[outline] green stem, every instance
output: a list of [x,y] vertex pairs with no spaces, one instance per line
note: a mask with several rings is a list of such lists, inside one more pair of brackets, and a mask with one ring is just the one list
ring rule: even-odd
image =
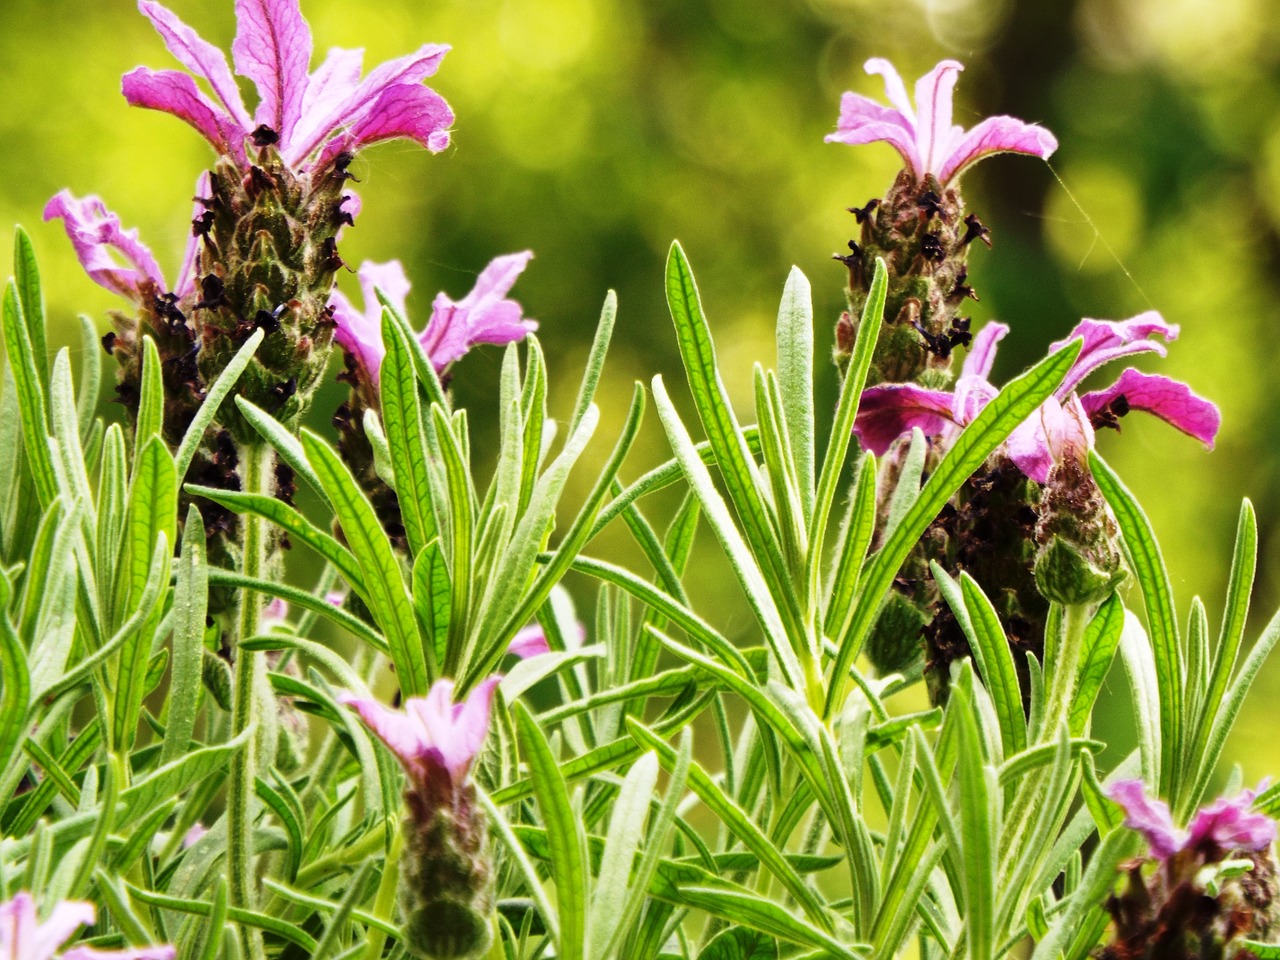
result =
[[[228,790],[228,891],[230,906],[248,910],[255,910],[256,894],[252,849],[253,811],[258,746],[256,737],[250,737],[243,750],[236,753],[232,760]],[[257,692],[263,654],[239,649],[238,641],[257,634],[262,599],[256,591],[242,590],[237,625],[231,736],[235,737],[255,725]],[[239,454],[243,491],[271,495],[273,453],[265,444],[241,447]],[[246,577],[260,578],[265,564],[266,522],[255,514],[241,515],[241,571]],[[240,931],[244,950],[249,960],[266,960],[261,930],[243,924]]]

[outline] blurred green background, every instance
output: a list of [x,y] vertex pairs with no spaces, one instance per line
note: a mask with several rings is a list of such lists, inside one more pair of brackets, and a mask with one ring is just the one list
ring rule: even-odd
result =
[[[1238,502],[1253,497],[1263,530],[1255,632],[1280,600],[1280,449],[1275,440],[1280,300],[1280,6],[1272,0],[771,0],[461,0],[306,1],[318,48],[364,46],[367,67],[433,40],[455,46],[432,84],[458,113],[453,147],[438,157],[404,143],[372,149],[354,165],[365,210],[341,247],[347,262],[400,257],[416,287],[410,309],[421,325],[437,289],[459,298],[491,256],[530,247],[537,256],[514,292],[540,326],[554,381],[553,410],[566,416],[605,290],[618,290],[621,314],[601,402],[606,417],[598,448],[609,446],[634,380],[662,372],[679,389],[678,359],[662,292],[662,264],[671,239],[680,238],[693,263],[719,342],[721,361],[746,418],[752,361],[773,362],[772,319],[789,266],[797,263],[813,281],[820,351],[827,351],[842,302],[843,268],[829,259],[855,232],[847,208],[884,193],[899,167],[890,147],[824,145],[846,88],[881,97],[881,83],[860,69],[868,55],[892,58],[909,83],[944,56],[964,61],[955,119],[968,126],[987,114],[1006,113],[1047,125],[1063,144],[1050,165],[1020,156],[988,159],[965,176],[967,203],[993,229],[996,247],[973,254],[974,322],[998,317],[1015,328],[1003,346],[996,379],[1012,376],[1083,316],[1118,320],[1154,306],[1183,330],[1161,370],[1184,378],[1223,407],[1224,427],[1212,455],[1162,425],[1135,417],[1101,438],[1101,448],[1145,503],[1168,554],[1181,610],[1197,592],[1219,614]],[[101,318],[117,302],[83,276],[59,227],[38,222],[44,202],[60,188],[101,195],[151,246],[172,277],[187,235],[193,179],[212,157],[203,140],[173,117],[128,108],[119,94],[119,75],[136,65],[175,66],[145,19],[121,0],[0,0],[0,223],[25,223],[41,253],[56,344],[73,342],[75,313]],[[1260,682],[1230,749],[1250,780],[1280,769],[1270,706],[1280,692],[1280,662]],[[728,630],[745,630],[748,616],[712,544],[697,559],[696,605]],[[500,353],[489,349],[463,362],[454,383],[472,410],[482,462]],[[172,1],[172,8],[210,40],[228,48],[234,28],[231,2]],[[631,478],[666,454],[654,421],[626,475]],[[336,383],[318,401],[311,419],[322,425],[342,398]],[[637,562],[620,534],[590,549]],[[1126,711],[1121,680],[1113,679],[1118,724]],[[831,402],[835,371],[826,368],[819,385]]]

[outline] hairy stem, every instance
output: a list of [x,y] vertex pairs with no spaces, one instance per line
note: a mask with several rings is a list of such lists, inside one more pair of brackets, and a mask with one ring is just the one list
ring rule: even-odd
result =
[[[228,788],[228,893],[231,906],[251,910],[256,906],[256,887],[253,871],[252,830],[258,746],[256,737],[250,737],[244,748],[233,757]],[[237,646],[235,655],[232,730],[233,738],[255,725],[257,692],[263,654],[241,649]],[[271,494],[272,451],[264,444],[242,446],[239,458],[242,475],[242,490],[251,493]],[[241,516],[241,571],[246,577],[258,578],[262,576],[265,558],[266,521],[252,514]],[[262,600],[256,591],[242,590],[235,638],[237,643],[257,633]],[[249,960],[265,960],[265,950],[260,929],[246,925],[241,927],[242,945]]]

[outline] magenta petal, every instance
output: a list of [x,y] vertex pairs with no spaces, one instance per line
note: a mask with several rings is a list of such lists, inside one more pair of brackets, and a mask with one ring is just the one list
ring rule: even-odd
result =
[[[347,130],[360,122],[372,109],[384,92],[390,87],[403,84],[417,85],[437,70],[444,56],[451,49],[447,45],[427,44],[414,53],[385,63],[376,68],[346,97],[330,104],[328,112],[319,112],[305,123],[305,131],[300,130],[282,150],[285,160],[292,164],[299,164],[318,149],[327,140],[340,130]],[[428,147],[437,153],[442,146]]]
[[1184,837],[1174,826],[1168,806],[1162,800],[1148,798],[1142,780],[1133,779],[1119,781],[1111,785],[1105,793],[1126,811],[1125,825],[1142,833],[1147,840],[1152,856],[1165,861],[1181,850],[1186,842]]
[[864,71],[870,75],[879,75],[884,79],[886,97],[907,124],[914,129],[916,114],[901,76],[891,62],[883,58],[869,58],[864,65]]
[[327,143],[314,167],[319,171],[327,167],[339,153],[354,153],[367,146],[387,140],[401,138],[413,139],[434,152],[438,152],[448,145],[447,129],[454,120],[453,112],[442,98],[430,88],[416,84],[396,84],[385,89],[373,104],[347,132]]
[[[355,696],[344,691],[337,694],[337,702],[355,709],[365,724],[391,751],[401,762],[411,774],[415,771],[419,759],[426,746],[421,735],[421,725],[405,713],[388,708],[371,698]],[[410,698],[410,703],[419,698]]]
[[210,101],[197,87],[193,79],[187,74],[171,70],[155,71],[139,66],[122,77],[122,93],[131,105],[167,112],[187,122],[205,137],[219,153],[239,157],[245,133],[231,116]]
[[[166,285],[159,267],[148,248],[138,240],[137,229],[123,230],[117,215],[108,211],[102,201],[94,195],[79,200],[64,189],[49,201],[43,212],[44,221],[61,218],[78,259],[90,278],[107,289],[135,301],[144,296],[143,285],[152,285],[163,290]],[[128,265],[123,267],[112,253],[122,256]]]
[[366,311],[377,316],[380,328],[382,310],[377,291],[381,291],[391,303],[401,314],[405,313],[406,299],[411,287],[402,265],[397,259],[384,263],[365,261],[360,267],[357,274],[366,305]]
[[944,184],[957,176],[973,163],[987,156],[1004,152],[1018,153],[1047,159],[1058,147],[1057,139],[1045,128],[1006,116],[995,116],[984,120],[958,138],[940,164],[938,178]]
[[[204,241],[200,232],[192,228],[187,242],[182,263],[172,292],[180,299],[195,291],[196,282],[199,265],[199,257]],[[196,182],[192,218],[193,222],[199,219],[207,208],[201,198],[209,198],[212,194],[210,173],[206,170],[201,173]]]
[[918,426],[927,437],[942,434],[953,421],[953,394],[941,391],[931,390],[912,384],[880,384],[867,389],[862,396],[853,430],[863,448],[879,456],[883,455],[896,440]]
[[550,649],[544,629],[536,622],[520,630],[508,645],[507,653],[515,656],[522,660],[550,652]]
[[1005,453],[1029,479],[1042,484],[1047,480],[1054,461],[1053,454],[1046,435],[1040,412],[1038,411],[1015,428],[1006,440],[1004,446]]
[[898,111],[886,108],[863,96],[853,93],[844,93],[841,102],[841,109],[836,132],[825,137],[825,142],[838,142],[856,146],[876,142],[888,142],[919,177],[923,166],[916,148],[914,131]]
[[1040,407],[1040,417],[1044,436],[1054,462],[1059,464],[1069,457],[1081,462],[1086,462],[1089,451],[1094,448],[1095,434],[1088,415],[1077,396],[1073,396],[1064,404],[1051,395]]
[[1055,352],[1077,338],[1083,338],[1083,347],[1072,368],[1054,393],[1061,399],[1066,398],[1087,375],[1101,366],[1121,357],[1147,352],[1154,352],[1162,356],[1167,352],[1164,345],[1151,337],[1160,335],[1166,342],[1176,339],[1179,331],[1177,326],[1168,324],[1157,311],[1151,310],[1125,321],[1102,321],[1084,318],[1065,339],[1052,343],[1049,352]]
[[282,148],[288,159],[293,162],[295,146],[315,141],[320,127],[333,112],[351,97],[358,87],[363,60],[363,50],[333,48],[309,79],[303,99],[301,116],[294,128],[289,143]]
[[206,78],[214,92],[234,121],[246,132],[251,126],[251,122],[224,53],[218,48],[204,40],[173,13],[153,0],[139,0],[139,9],[151,22],[175,58],[189,70]]
[[[446,760],[452,774],[456,767],[465,773],[480,750],[488,733],[493,698],[501,678],[497,674],[481,682],[469,695],[464,703],[454,710],[455,725],[448,743],[440,745],[446,752]],[[454,773],[456,783],[460,774]]]
[[504,298],[532,257],[531,251],[497,257],[480,273],[472,291],[456,304],[441,292],[434,301],[432,316],[418,339],[438,370],[459,359],[474,345],[484,343],[499,345],[520,340],[537,326],[535,322],[524,318],[519,303]]
[[1250,809],[1256,794],[1254,790],[1246,790],[1233,799],[1220,798],[1197,813],[1190,825],[1188,846],[1194,846],[1207,842],[1227,850],[1264,850],[1276,839],[1276,823],[1271,818]]
[[1005,324],[997,322],[989,322],[975,335],[969,347],[962,367],[961,376],[977,376],[988,380],[993,367],[997,350],[997,345],[1007,334],[1010,328]]
[[347,297],[336,288],[331,294],[329,304],[332,309],[335,324],[334,341],[352,356],[364,370],[372,383],[377,384],[381,361],[386,353],[381,336],[380,313],[376,323],[371,315],[357,310]]
[[1110,407],[1121,397],[1128,410],[1143,410],[1156,416],[1212,449],[1221,421],[1221,415],[1216,405],[1192,392],[1187,385],[1167,377],[1141,372],[1133,368],[1127,368],[1110,388],[1085,394],[1081,399],[1084,408],[1090,415]]
[[255,84],[261,98],[254,121],[269,127],[277,133],[282,143],[289,143],[301,113],[303,100],[308,86],[308,73],[312,50],[311,31],[300,11],[297,0],[236,0],[237,32],[232,48],[237,73],[248,78]]
[[925,173],[934,173],[943,184],[947,178],[941,175],[940,170],[945,158],[950,154],[952,144],[963,132],[961,128],[952,125],[952,101],[954,88],[963,66],[955,60],[943,60],[934,69],[917,81],[915,91],[916,113],[915,125],[917,150]]

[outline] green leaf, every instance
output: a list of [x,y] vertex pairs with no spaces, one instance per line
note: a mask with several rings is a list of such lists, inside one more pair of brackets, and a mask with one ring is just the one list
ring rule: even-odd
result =
[[1065,907],[1056,913],[1048,936],[1038,943],[1031,960],[1058,960],[1082,925],[1086,915],[1104,900],[1115,884],[1118,868],[1121,862],[1134,855],[1139,846],[1139,837],[1135,831],[1116,830],[1103,837],[1092,855],[1080,885],[1066,901]]
[[9,762],[26,730],[26,719],[30,701],[30,683],[26,652],[9,619],[10,586],[6,576],[0,572],[0,774],[7,769]]
[[[162,436],[165,400],[160,357],[154,340],[148,335],[143,335],[142,341],[141,392],[135,430],[135,451],[141,452],[152,438]],[[135,459],[135,472],[139,466],[139,460]]]
[[382,336],[388,350],[380,368],[380,401],[396,483],[396,493],[411,554],[416,556],[427,543],[438,536],[427,464],[428,453],[424,420],[417,379],[410,350],[406,343],[404,334],[389,311],[383,310]]
[[[819,898],[796,872],[746,811],[727,795],[697,763],[689,765],[688,778],[689,787],[725,825],[733,836],[765,866],[801,906],[809,920],[830,933],[834,928],[832,922]],[[645,726],[629,716],[626,727],[642,746],[656,752],[664,767],[673,770],[679,758],[677,752]]]
[[314,433],[306,429],[302,433],[303,447],[321,482],[359,566],[366,591],[365,600],[383,632],[405,696],[425,696],[428,687],[425,657],[413,607],[396,557],[370,503],[336,453]]
[[521,752],[528,766],[542,821],[547,831],[553,879],[556,883],[559,929],[557,956],[566,960],[584,960],[587,931],[587,868],[581,823],[571,803],[566,782],[559,765],[536,721],[521,702],[513,705]]
[[[818,595],[811,598],[811,609],[825,609],[824,634],[830,636],[837,626],[837,621],[854,601],[867,552],[874,537],[877,514],[877,461],[873,455],[867,454],[862,460],[853,495],[841,534],[838,558],[828,587],[825,591],[825,604]],[[818,558],[813,556],[814,569],[819,568]],[[815,588],[820,579],[813,577]]]
[[82,337],[81,341],[80,374],[81,382],[76,404],[77,420],[81,425],[83,441],[87,441],[93,426],[98,405],[101,386],[102,364],[101,343],[94,322],[82,314],[80,320]]
[[777,960],[778,952],[776,943],[773,939],[758,932],[742,927],[732,927],[716,935],[698,955],[698,960]]
[[1159,689],[1161,748],[1159,796],[1176,800],[1179,791],[1183,740],[1184,667],[1177,622],[1167,570],[1150,522],[1133,496],[1114,472],[1094,451],[1089,456],[1091,469],[1100,489],[1116,516],[1125,542],[1126,552],[1142,593]]
[[786,682],[792,689],[805,690],[804,673],[791,642],[774,594],[752,550],[737,528],[706,467],[694,452],[692,440],[674,408],[661,377],[656,375],[652,384],[656,407],[671,444],[702,507],[703,512],[716,535],[753,610],[770,649],[777,659]]
[[805,522],[812,521],[814,507],[816,460],[814,433],[815,416],[813,390],[813,312],[810,283],[799,268],[793,266],[785,284],[777,320],[776,335],[779,386],[792,458],[798,482]]
[[296,436],[267,413],[256,406],[242,396],[236,395],[235,401],[240,412],[246,420],[272,447],[284,462],[317,493],[324,502],[328,504],[327,495],[318,475],[309,462],[302,445]]
[[597,950],[616,935],[627,901],[633,863],[645,837],[645,823],[653,796],[656,790],[659,770],[657,756],[651,751],[642,756],[628,771],[611,806],[611,815],[596,881],[593,888],[587,927],[589,944]]
[[[716,362],[715,348],[689,264],[679,243],[673,243],[667,261],[666,279],[668,304],[675,324],[678,341],[693,399],[733,506],[742,523],[746,538],[789,636],[802,636],[800,605],[777,535],[757,485],[757,468],[732,408]],[[678,420],[673,407],[663,421],[671,435],[671,418]],[[659,391],[660,377],[654,382],[655,395]],[[689,462],[682,464],[689,473]]]
[[778,904],[744,891],[694,886],[680,886],[679,899],[685,904],[705,911],[720,918],[747,926],[774,937],[814,949],[824,950],[830,956],[852,960],[868,955],[866,946],[847,946],[821,930],[798,919]]
[[808,538],[810,546],[810,597],[816,597],[820,582],[819,573],[829,515],[835,500],[863,390],[879,335],[887,290],[887,271],[884,262],[877,257],[874,275],[858,328],[853,351],[842,388],[831,432],[831,439],[824,455],[815,501],[815,507]]
[[825,713],[832,717],[842,707],[847,694],[849,670],[861,649],[896,574],[929,525],[951,497],[1007,437],[1009,433],[1035,411],[1064,378],[1081,350],[1081,341],[1076,339],[1006,385],[959,437],[933,473],[916,500],[882,548],[869,561],[863,575],[858,601],[850,607],[836,636],[838,650],[828,694]]
[[236,385],[242,373],[248,366],[265,335],[264,329],[259,328],[246,340],[208,388],[204,399],[184,434],[175,456],[175,472],[180,482],[184,478],[209,426],[213,423],[222,403]]
[[1161,692],[1151,646],[1144,629],[1134,614],[1126,610],[1120,641],[1120,651],[1129,681],[1141,760],[1141,777],[1146,784],[1159,783],[1163,751],[1161,745],[1160,706]]
[[121,792],[120,799],[124,805],[121,823],[136,822],[160,804],[180,794],[205,778],[222,770],[230,761],[232,756],[247,744],[253,730],[247,729],[238,736],[222,744],[208,746],[189,752],[184,756],[160,767]]
[[440,665],[446,662],[452,601],[452,585],[446,560],[438,538],[430,540],[418,554],[413,566],[413,601],[420,629],[426,641],[426,650],[433,677],[437,674]]
[[617,295],[613,290],[609,290],[606,295],[570,421],[570,434],[578,429],[593,401],[606,357],[615,322],[617,310]]
[[46,337],[46,316],[38,265],[33,245],[28,233],[19,225],[15,230],[14,251],[14,277],[28,336],[36,362],[36,369],[44,388],[48,388],[48,349]]
[[[229,906],[226,910],[226,916],[232,923],[259,928],[301,948],[307,956],[311,956],[317,944],[312,937],[299,927],[286,921],[258,912]],[[148,905],[201,917],[212,917],[215,912],[215,906],[205,901],[167,896],[127,884],[129,892],[134,899]]]
[[1073,736],[1083,735],[1089,720],[1095,699],[1107,676],[1119,643],[1124,621],[1124,606],[1118,595],[1113,593],[1102,605],[1087,627],[1084,639],[1084,660],[1077,679],[1077,687],[1070,712],[1070,731]]
[[1023,751],[1027,745],[1027,731],[1024,717],[1021,693],[1011,649],[994,607],[975,580],[966,571],[960,573],[960,583],[965,609],[973,629],[975,659],[982,675],[984,685],[991,696],[996,713],[1006,757]]
[[254,514],[268,520],[286,532],[292,540],[308,546],[333,566],[357,592],[363,595],[365,591],[363,576],[359,565],[352,553],[330,534],[310,523],[297,509],[277,498],[258,494],[188,484],[184,486],[188,493],[213,501],[239,514]]
[[190,504],[182,536],[181,552],[176,572],[173,604],[172,667],[165,738],[161,752],[160,765],[172,761],[189,749],[200,704],[203,644],[208,602],[208,577],[205,556],[206,532],[197,506]]
[[974,960],[985,960],[994,955],[995,939],[996,854],[998,843],[997,800],[999,793],[994,787],[994,772],[989,766],[983,753],[975,708],[966,691],[959,685],[950,693],[956,707],[949,714],[958,722],[959,761],[958,766],[961,857],[963,865],[965,934],[967,956]]
[[0,315],[4,345],[16,387],[25,453],[30,465],[32,479],[41,507],[47,507],[57,494],[57,482],[48,445],[48,425],[44,381],[41,371],[46,361],[34,351],[15,284],[11,279],[5,289]]

